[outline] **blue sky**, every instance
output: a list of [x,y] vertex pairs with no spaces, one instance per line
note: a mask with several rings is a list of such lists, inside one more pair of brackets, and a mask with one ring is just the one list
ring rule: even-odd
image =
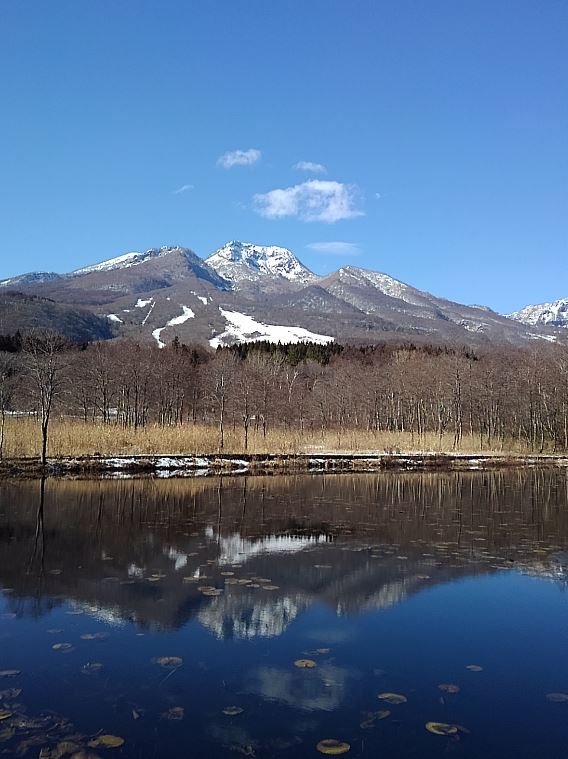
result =
[[0,235],[0,278],[35,269],[65,271],[129,251],[167,244],[184,244],[204,256],[230,239],[288,246],[316,272],[325,273],[347,263],[383,271],[421,288],[461,302],[483,303],[505,312],[526,304],[568,296],[568,4],[560,0],[179,0],[22,0],[0,3]]

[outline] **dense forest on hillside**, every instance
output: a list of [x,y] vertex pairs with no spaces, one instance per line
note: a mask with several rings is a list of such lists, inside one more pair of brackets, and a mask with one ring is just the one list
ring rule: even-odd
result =
[[507,347],[476,350],[385,343],[371,346],[245,344],[212,352],[200,346],[187,346],[175,341],[163,349],[126,341],[73,345],[53,335],[0,337],[0,406],[3,421],[32,413],[45,420],[63,418],[87,425],[100,424],[124,430],[156,427],[206,426],[215,449],[223,449],[228,431],[238,434],[242,450],[249,449],[252,435],[258,443],[276,430],[291,436],[346,432],[365,433],[367,441],[383,432],[404,434],[418,450],[437,438],[451,449],[460,450],[466,440],[481,450],[506,450],[514,447],[536,452],[568,450],[568,346],[537,341],[530,351]]

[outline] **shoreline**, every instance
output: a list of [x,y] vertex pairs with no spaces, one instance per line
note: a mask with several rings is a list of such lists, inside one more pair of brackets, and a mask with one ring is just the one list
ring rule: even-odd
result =
[[386,471],[479,471],[521,467],[552,467],[568,468],[568,455],[540,454],[471,454],[430,452],[424,453],[327,452],[323,453],[277,454],[257,454],[153,455],[86,456],[50,458],[44,468],[36,458],[7,459],[0,462],[0,478],[73,477],[91,477],[114,478],[144,476],[153,476],[157,478],[283,474],[368,473]]

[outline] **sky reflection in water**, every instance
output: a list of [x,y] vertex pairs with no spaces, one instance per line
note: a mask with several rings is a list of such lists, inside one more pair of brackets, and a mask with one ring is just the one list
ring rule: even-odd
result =
[[[316,743],[326,737],[350,742],[350,756],[562,757],[568,744],[568,703],[547,701],[546,694],[568,692],[568,608],[565,591],[568,540],[567,481],[563,471],[505,473],[399,474],[187,480],[47,481],[43,496],[40,482],[0,483],[0,670],[22,670],[20,675],[0,678],[3,707],[13,715],[0,722],[0,749],[35,757],[65,737],[82,746],[100,731],[123,737],[122,748],[91,748],[100,756],[154,757],[163,755],[289,757],[317,756]],[[434,736],[423,727],[430,720],[461,727],[453,736]],[[407,703],[392,706],[376,697],[385,691],[405,695]],[[315,660],[317,667],[298,670],[293,662],[301,657]],[[181,667],[161,667],[159,658],[181,657]],[[222,713],[228,705],[244,710],[234,717]],[[457,694],[438,689],[441,684],[458,686]],[[388,709],[392,714],[379,721],[375,712]]]

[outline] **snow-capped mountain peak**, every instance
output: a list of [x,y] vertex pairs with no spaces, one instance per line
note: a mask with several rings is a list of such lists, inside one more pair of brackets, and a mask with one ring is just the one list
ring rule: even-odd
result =
[[534,305],[529,305],[519,310],[508,315],[508,317],[527,325],[533,326],[540,325],[545,325],[553,327],[568,327],[568,297],[554,302]]
[[300,284],[307,284],[316,279],[315,275],[303,265],[291,251],[285,248],[277,246],[265,246],[236,241],[230,241],[207,258],[206,263],[225,279],[235,284],[244,280],[255,281],[266,278],[283,279]]
[[78,276],[95,272],[101,272],[129,268],[143,263],[147,260],[153,258],[162,257],[173,252],[186,250],[178,246],[163,246],[159,248],[155,248],[142,252],[130,252],[117,257],[106,260],[102,262],[75,270],[71,276]]
[[385,274],[351,266],[346,266],[339,269],[338,273],[340,280],[348,284],[356,284],[374,287],[386,295],[411,303],[416,303],[416,299],[417,291],[408,285]]
[[53,281],[61,278],[61,275],[54,272],[31,272],[25,274],[19,275],[6,279],[0,281],[0,287],[8,287],[13,288],[19,286],[35,285]]

